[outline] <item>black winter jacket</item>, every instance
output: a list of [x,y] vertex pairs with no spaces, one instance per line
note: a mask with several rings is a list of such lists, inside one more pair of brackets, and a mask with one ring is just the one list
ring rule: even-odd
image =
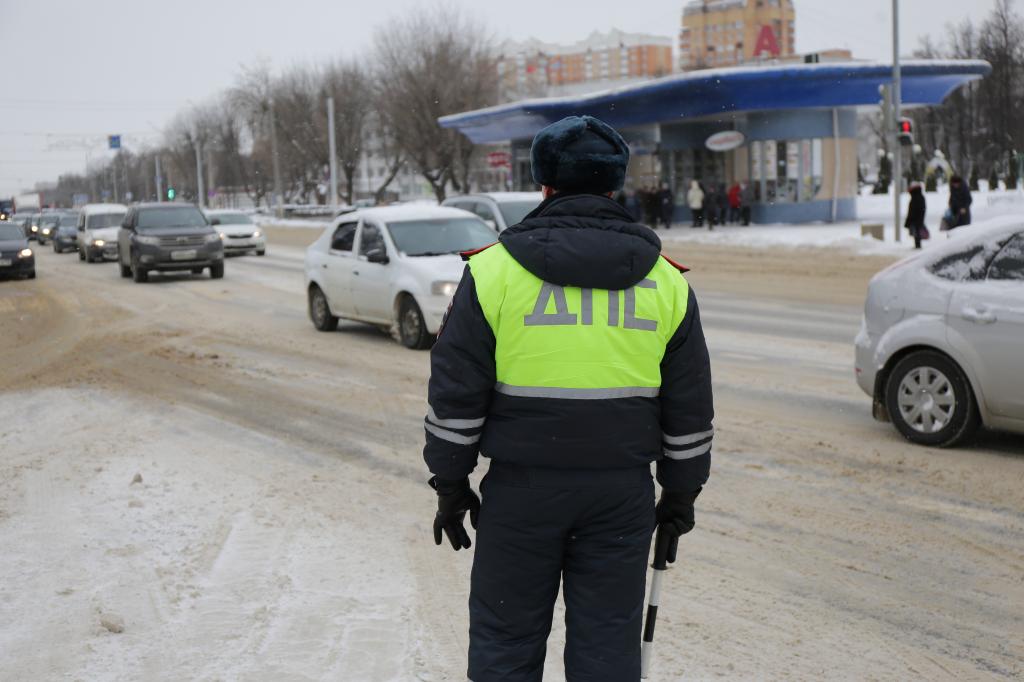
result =
[[[669,342],[661,362],[662,381],[659,396],[585,400],[512,396],[496,392],[495,337],[481,309],[471,271],[467,266],[432,352],[424,458],[432,473],[443,479],[462,479],[476,467],[478,454],[521,466],[575,470],[582,479],[593,469],[622,469],[658,463],[658,480],[666,489],[692,491],[703,485],[709,476],[713,410],[710,365],[696,299],[691,288],[686,315]],[[650,272],[660,256],[661,242],[653,231],[638,223],[616,202],[600,195],[553,195],[518,224],[501,233],[499,240],[522,266],[544,281],[564,286],[617,290],[634,286]]]

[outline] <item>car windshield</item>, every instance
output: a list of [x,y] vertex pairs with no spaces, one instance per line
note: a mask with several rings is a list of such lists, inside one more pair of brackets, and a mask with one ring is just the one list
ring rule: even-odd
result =
[[505,222],[506,226],[510,227],[521,222],[526,215],[536,208],[539,204],[535,201],[514,201],[516,202],[498,203],[499,209]]
[[60,227],[76,227],[78,220],[78,216],[73,214],[66,214],[60,216]]
[[24,240],[25,236],[23,230],[16,225],[10,224],[6,222],[0,222],[0,241]]
[[143,209],[139,213],[136,229],[141,231],[171,227],[202,227],[208,224],[201,211],[193,206],[183,206],[183,207]]
[[433,219],[402,221],[388,223],[388,228],[398,250],[407,256],[424,256],[450,254],[481,248],[495,241],[495,232],[480,220],[472,218],[438,218]]
[[235,214],[215,214],[210,216],[211,219],[214,218],[218,219],[222,225],[249,225],[253,224],[251,220],[247,215],[241,214]]
[[100,229],[120,226],[124,219],[125,212],[120,212],[116,213],[106,213],[89,215],[87,219],[87,229]]

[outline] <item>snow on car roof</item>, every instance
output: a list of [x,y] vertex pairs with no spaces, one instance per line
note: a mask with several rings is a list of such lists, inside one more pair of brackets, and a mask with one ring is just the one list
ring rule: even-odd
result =
[[86,204],[81,209],[82,213],[91,214],[118,213],[127,212],[128,208],[127,206],[122,204],[105,203],[103,204]]
[[391,206],[360,209],[356,212],[344,214],[341,219],[350,218],[354,215],[361,217],[377,219],[386,222],[394,222],[406,220],[416,220],[451,217],[467,217],[467,211],[450,207],[439,206],[435,204],[417,203]]
[[537,201],[539,204],[543,197],[542,192],[481,192],[464,196],[482,196],[491,198],[498,203],[516,201]]

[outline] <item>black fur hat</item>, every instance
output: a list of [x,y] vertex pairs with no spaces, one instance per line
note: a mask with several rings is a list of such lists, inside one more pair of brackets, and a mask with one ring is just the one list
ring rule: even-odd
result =
[[595,193],[604,193],[617,191],[623,187],[629,156],[628,145],[617,131],[599,119],[589,116],[570,116],[543,128],[534,138],[531,151],[532,173],[535,183],[561,191],[571,191]]

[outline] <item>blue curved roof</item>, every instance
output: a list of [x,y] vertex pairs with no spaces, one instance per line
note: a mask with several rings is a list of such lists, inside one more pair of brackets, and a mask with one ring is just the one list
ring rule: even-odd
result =
[[[616,127],[627,127],[742,112],[878,105],[879,86],[891,82],[892,64],[865,62],[844,63],[802,64],[705,70],[661,78],[626,87],[579,96],[526,100],[439,118],[440,126],[458,129],[475,143],[493,143],[533,137],[539,129],[566,116],[588,114],[598,117]],[[991,66],[985,61],[959,60],[915,60],[902,64],[902,98],[907,106],[940,104],[957,87],[990,74]]]

